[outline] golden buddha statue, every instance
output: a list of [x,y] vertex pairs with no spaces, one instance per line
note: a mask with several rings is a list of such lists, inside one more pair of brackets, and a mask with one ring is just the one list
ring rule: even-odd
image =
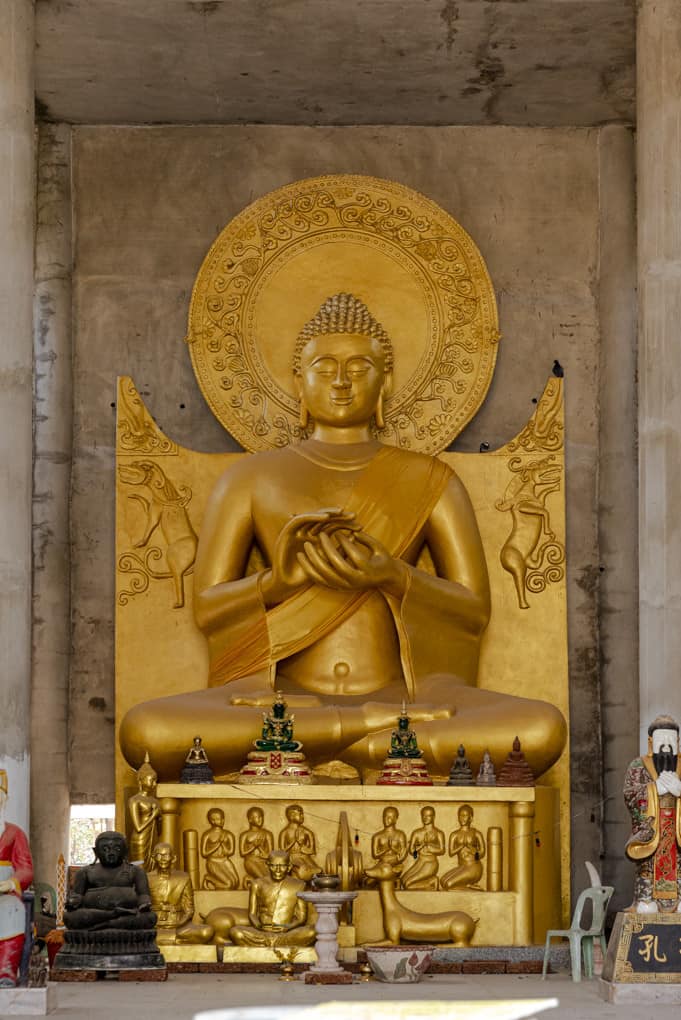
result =
[[[274,689],[282,691],[296,715],[296,734],[313,766],[339,760],[363,773],[380,768],[402,701],[418,726],[419,744],[434,776],[446,777],[459,744],[464,742],[472,760],[479,763],[485,749],[502,761],[515,734],[521,733],[526,756],[537,775],[557,761],[566,740],[566,724],[560,712],[548,703],[476,689],[480,644],[490,613],[490,593],[484,552],[471,502],[459,477],[439,459],[379,443],[372,426],[383,427],[384,403],[390,391],[393,354],[390,338],[361,301],[342,293],[328,299],[301,332],[295,345],[293,368],[301,422],[309,437],[297,444],[244,457],[228,466],[209,499],[202,525],[194,574],[194,615],[210,646],[209,689],[145,702],[130,710],[121,725],[121,748],[130,765],[139,765],[147,748],[163,781],[177,778],[193,733],[200,731],[209,747],[215,775],[226,775],[239,769],[262,723],[262,709],[271,706]],[[263,555],[264,570],[246,573],[253,546]],[[424,546],[430,552],[435,574],[416,566]]]

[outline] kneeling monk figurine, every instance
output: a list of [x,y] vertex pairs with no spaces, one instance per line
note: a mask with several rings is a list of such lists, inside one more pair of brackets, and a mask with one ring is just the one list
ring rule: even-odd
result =
[[[391,340],[363,303],[347,293],[330,297],[298,335],[293,358],[294,384],[300,400],[300,421],[310,438],[285,448],[246,456],[231,464],[217,483],[206,508],[195,567],[194,610],[196,621],[208,640],[210,659],[209,689],[143,703],[129,711],[121,726],[121,746],[130,765],[138,766],[147,748],[162,779],[171,780],[180,772],[188,740],[199,731],[209,745],[216,775],[239,770],[276,688],[296,714],[296,734],[313,766],[340,760],[362,772],[381,767],[396,716],[405,700],[424,756],[435,775],[446,776],[460,742],[478,762],[486,748],[501,760],[516,733],[522,732],[527,758],[538,775],[558,759],[565,742],[566,722],[554,705],[476,689],[480,642],[491,612],[488,576],[479,530],[467,492],[454,471],[439,459],[379,443],[372,430],[384,428],[384,403],[390,391],[393,357]],[[246,564],[255,543],[267,565],[257,573],[246,575]],[[415,565],[424,546],[428,548],[437,574],[426,572]]]

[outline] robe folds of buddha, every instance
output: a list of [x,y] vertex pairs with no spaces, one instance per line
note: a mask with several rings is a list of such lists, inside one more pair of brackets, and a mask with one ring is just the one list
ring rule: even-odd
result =
[[[210,687],[248,676],[260,675],[272,686],[277,663],[315,644],[352,616],[375,591],[344,592],[311,583],[268,611],[255,584],[249,599],[241,599],[233,612],[226,608],[220,625],[208,635],[210,654]],[[420,540],[432,512],[453,473],[445,463],[430,457],[386,446],[382,447],[358,478],[343,510],[354,515],[359,528],[380,542],[394,558],[400,558]],[[447,673],[456,675],[460,682],[471,683],[475,680],[479,650],[479,631],[467,630],[455,608],[455,596],[444,593],[436,578],[422,570],[411,569],[405,596],[400,600],[382,592],[390,610],[399,639],[401,665],[409,698],[414,699],[419,679],[427,674]],[[292,472],[297,458],[296,447],[289,447],[277,455],[292,457]]]

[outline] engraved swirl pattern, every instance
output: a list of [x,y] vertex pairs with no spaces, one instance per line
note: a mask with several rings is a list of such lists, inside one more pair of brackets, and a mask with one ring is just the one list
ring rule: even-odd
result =
[[[415,191],[391,182],[366,177],[336,176],[303,180],[267,195],[244,210],[219,235],[198,273],[192,296],[187,340],[199,386],[217,418],[248,451],[278,448],[303,438],[294,397],[267,369],[262,345],[268,341],[257,333],[257,306],[264,288],[279,264],[323,241],[357,241],[374,247],[377,258],[394,258],[427,292],[429,335],[412,374],[386,404],[386,428],[379,434],[382,441],[433,454],[446,448],[476,413],[491,382],[499,336],[496,304],[491,282],[479,251],[461,226],[440,208]],[[317,310],[305,297],[304,286],[292,298],[300,307],[300,326]],[[371,279],[362,298],[372,307]],[[293,351],[295,335],[286,338]],[[344,289],[344,280],[338,279],[337,290]]]

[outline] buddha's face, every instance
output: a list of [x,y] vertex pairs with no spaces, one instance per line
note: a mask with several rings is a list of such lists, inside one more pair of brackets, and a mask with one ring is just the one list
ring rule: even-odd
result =
[[379,342],[360,335],[350,334],[328,334],[316,337],[307,343],[301,353],[301,372],[295,376],[296,388],[312,419],[319,424],[343,427],[367,424],[375,411],[382,391],[386,388],[385,360],[382,346]]
[[459,822],[462,827],[466,827],[470,826],[472,819],[472,812],[470,808],[466,807],[459,808],[458,817]]
[[156,779],[154,775],[149,774],[141,777],[140,782],[140,787],[143,792],[147,794],[153,794],[156,786]]
[[421,812],[422,823],[425,825],[433,824],[435,816],[435,810],[431,807],[424,807]]
[[95,851],[96,855],[104,867],[117,867],[122,864],[126,854],[126,843],[123,837],[119,835],[103,835],[96,840],[95,845]]
[[207,819],[210,825],[216,827],[222,827],[224,823],[224,813],[220,809],[216,809],[208,812]]

